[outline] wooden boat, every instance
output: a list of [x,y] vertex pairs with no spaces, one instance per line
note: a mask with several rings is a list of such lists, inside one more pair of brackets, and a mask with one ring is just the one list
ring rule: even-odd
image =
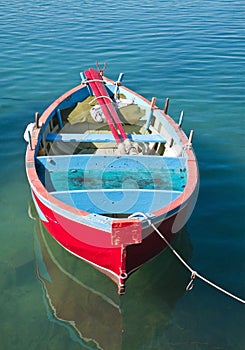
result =
[[40,117],[36,112],[35,122],[28,125],[24,136],[28,143],[26,154],[26,171],[32,194],[33,200],[40,218],[48,231],[64,248],[76,256],[91,264],[108,276],[117,284],[119,294],[125,293],[125,282],[130,274],[162,251],[166,244],[152,226],[157,227],[167,240],[171,241],[188,220],[195,205],[198,191],[198,167],[192,147],[192,130],[189,139],[181,129],[183,114],[181,114],[179,122],[175,123],[168,114],[168,98],[162,111],[156,107],[154,97],[151,102],[122,85],[122,73],[116,83],[103,76],[103,71],[90,68],[81,74],[82,80],[81,84],[62,95],[47,108]]

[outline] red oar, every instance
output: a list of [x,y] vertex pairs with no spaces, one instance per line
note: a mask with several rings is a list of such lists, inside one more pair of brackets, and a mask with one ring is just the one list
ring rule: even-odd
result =
[[[92,80],[96,80],[95,81],[96,86],[99,91],[100,96],[106,96],[104,99],[102,98],[108,109],[112,118],[116,125],[123,139],[123,140],[128,139],[128,138],[122,126],[115,108],[112,103],[111,99],[110,99],[106,89],[104,85],[100,75],[99,72],[94,69],[90,68],[89,71]],[[101,83],[97,80],[101,79]]]
[[[110,129],[117,143],[121,143],[121,139],[116,129],[112,118],[107,106],[108,100],[109,99],[102,97],[108,95],[106,91],[106,94],[102,96],[98,87],[99,84],[103,83],[100,76],[96,78],[94,78],[91,74],[90,70],[88,70],[84,72],[90,86],[94,94],[98,99],[98,103],[100,104],[102,111],[106,119]],[[101,80],[101,83],[92,80],[97,79]]]

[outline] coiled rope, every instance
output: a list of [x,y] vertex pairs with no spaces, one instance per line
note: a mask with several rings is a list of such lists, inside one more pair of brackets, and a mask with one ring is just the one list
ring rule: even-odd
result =
[[141,212],[137,212],[129,216],[129,218],[140,216],[144,217],[148,222],[149,224],[157,233],[171,250],[174,254],[182,263],[191,273],[191,279],[189,283],[186,288],[187,291],[189,291],[193,288],[194,284],[194,280],[196,277],[200,279],[211,286],[215,288],[221,292],[242,303],[245,304],[245,300],[240,298],[229,292],[220,287],[207,279],[191,268],[177,252],[164,236],[151,221],[149,217],[145,214]]

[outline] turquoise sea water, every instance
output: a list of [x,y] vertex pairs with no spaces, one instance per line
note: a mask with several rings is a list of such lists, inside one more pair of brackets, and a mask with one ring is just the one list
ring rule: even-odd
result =
[[[61,252],[49,264],[44,255],[54,254],[47,246],[54,242],[43,244],[36,232],[42,232],[41,226],[28,217],[30,194],[24,170],[25,143],[22,137],[26,125],[33,120],[35,111],[41,112],[59,95],[80,82],[79,72],[99,62],[107,61],[106,75],[114,80],[123,71],[125,85],[148,98],[157,96],[159,108],[163,106],[166,97],[170,97],[169,113],[178,121],[180,110],[185,110],[184,128],[188,134],[191,129],[195,130],[193,143],[200,167],[200,192],[196,207],[185,231],[176,242],[176,247],[186,257],[193,268],[214,282],[238,296],[245,298],[244,172],[245,56],[245,1],[213,0],[172,1],[148,0],[143,1],[127,0],[118,2],[104,1],[44,1],[2,0],[0,8],[0,84],[1,88],[0,99],[0,182],[1,228],[0,241],[0,348],[10,350],[43,349],[169,350],[204,350],[208,349],[241,350],[245,347],[244,326],[245,306],[196,279],[193,291],[185,292],[190,276],[168,251],[130,277],[125,297],[118,300],[113,283],[84,265],[71,261],[65,254],[58,264]],[[54,271],[58,265],[60,273]]]

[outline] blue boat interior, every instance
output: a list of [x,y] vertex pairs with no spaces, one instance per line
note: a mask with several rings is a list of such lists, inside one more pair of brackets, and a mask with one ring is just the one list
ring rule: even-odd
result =
[[36,158],[36,168],[40,179],[48,191],[56,198],[73,207],[92,213],[107,215],[111,213],[118,214],[130,214],[134,212],[141,211],[149,213],[159,209],[169,204],[179,196],[183,191],[186,183],[187,176],[186,172],[186,159],[181,157],[139,156],[141,155],[133,156],[83,155],[82,154],[69,156],[40,156]]
[[146,191],[136,189],[126,190],[92,190],[55,192],[53,193],[54,197],[74,207],[91,213],[104,214],[112,213],[117,214],[131,214],[140,211],[140,212],[149,213],[166,206],[178,197],[182,193],[179,191],[160,191],[150,190]]
[[[98,122],[92,118],[91,110],[97,105],[96,99],[88,84],[63,100],[52,111],[46,121],[39,138],[40,150],[44,150],[43,154],[36,152],[35,163],[37,172],[40,180],[46,189],[56,198],[67,204],[87,212],[105,215],[128,215],[134,212],[141,211],[147,213],[155,211],[169,204],[183,192],[187,181],[187,166],[185,157],[175,157],[176,154],[185,155],[182,146],[178,144],[178,137],[173,129],[159,111],[151,109],[147,102],[125,89],[121,91],[120,104],[127,100],[132,102],[127,105],[117,105],[117,112],[121,123],[129,141],[134,148],[138,148],[135,153],[126,152],[120,152],[115,136],[109,127],[108,121]],[[105,84],[109,98],[114,99],[115,85]],[[119,134],[123,144],[123,133]]]

